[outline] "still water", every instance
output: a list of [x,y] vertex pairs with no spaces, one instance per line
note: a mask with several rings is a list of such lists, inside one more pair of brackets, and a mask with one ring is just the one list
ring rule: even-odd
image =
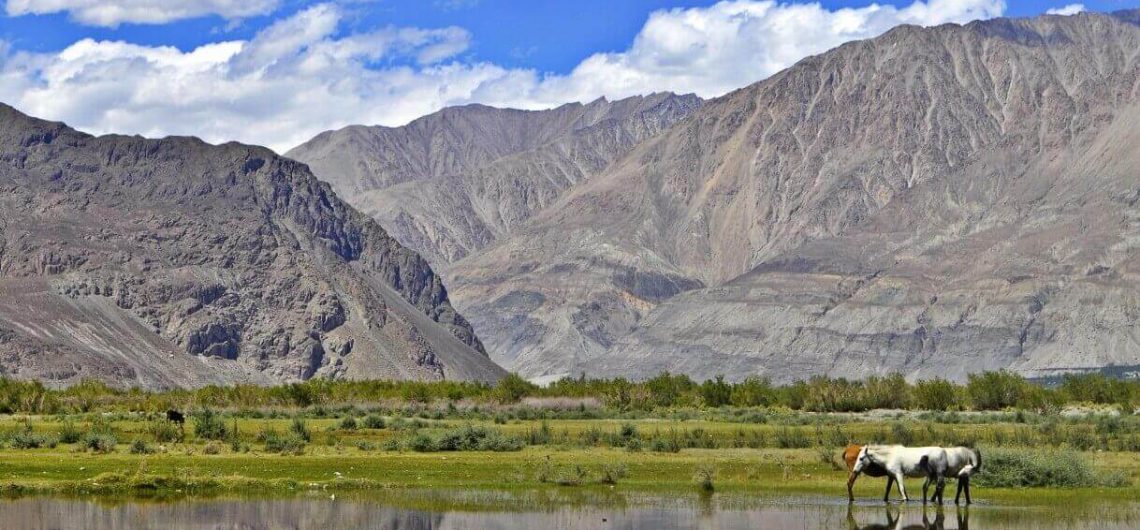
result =
[[1004,530],[1041,529],[1091,530],[1140,528],[1140,504],[1127,502],[1087,506],[1054,506],[1022,507],[975,505],[967,510],[948,506],[941,511],[916,505],[902,507],[868,503],[851,507],[832,498],[747,499],[738,497],[682,498],[650,497],[603,499],[600,506],[574,502],[537,502],[532,498],[509,499],[498,496],[485,503],[473,498],[445,505],[429,499],[436,493],[426,493],[417,499],[413,492],[400,500],[363,496],[335,498],[329,495],[258,499],[182,499],[170,501],[32,497],[0,501],[0,527],[7,529],[89,529],[96,530],[163,529],[179,530],[374,529],[410,530],[467,529],[536,530],[565,528],[588,529],[896,529],[919,530],[943,529]]

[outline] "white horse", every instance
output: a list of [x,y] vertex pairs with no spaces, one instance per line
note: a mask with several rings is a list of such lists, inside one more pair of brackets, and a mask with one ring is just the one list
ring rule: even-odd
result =
[[865,446],[861,451],[852,472],[860,473],[866,466],[879,465],[888,472],[888,488],[883,502],[889,501],[890,481],[896,481],[904,503],[909,500],[905,490],[904,477],[925,477],[923,488],[923,502],[926,502],[928,488],[932,482],[936,483],[936,496],[944,486],[948,463],[947,452],[942,447],[932,447],[910,448],[899,445]]
[[[959,504],[960,497],[964,489],[966,498],[966,504],[971,504],[970,487],[970,480],[972,476],[981,470],[981,454],[979,450],[972,448],[959,446],[945,449],[947,457],[947,476],[955,477],[958,483],[955,504]],[[939,497],[941,504],[941,492],[936,492]]]

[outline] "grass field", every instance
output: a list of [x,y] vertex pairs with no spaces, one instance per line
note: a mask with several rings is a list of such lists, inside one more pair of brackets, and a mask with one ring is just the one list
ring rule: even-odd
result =
[[[345,491],[366,489],[601,490],[652,492],[696,492],[708,486],[718,492],[845,495],[845,470],[838,465],[838,450],[847,440],[917,442],[968,439],[989,450],[1034,451],[1048,435],[1061,439],[1060,449],[1090,465],[1094,473],[1119,476],[1117,487],[1039,488],[975,488],[975,499],[994,502],[1045,503],[1082,496],[1129,499],[1140,497],[1140,453],[1115,450],[1077,450],[1062,439],[1070,433],[1090,431],[1096,445],[1112,446],[1135,435],[1131,422],[1098,428],[1103,419],[1067,420],[1055,426],[1049,419],[1020,424],[1015,416],[975,418],[976,422],[943,423],[911,417],[790,417],[761,424],[695,419],[488,419],[379,417],[384,428],[364,428],[366,421],[378,426],[375,415],[303,419],[305,442],[296,434],[293,417],[255,418],[239,414],[216,415],[213,426],[223,425],[226,432],[203,431],[218,440],[203,439],[196,420],[187,421],[184,441],[160,441],[158,427],[169,431],[167,422],[130,415],[11,416],[0,419],[0,489],[8,494],[63,493],[174,495],[193,493],[290,492],[313,490]],[[882,496],[882,480],[862,479],[856,493],[866,499]],[[483,432],[498,450],[482,452],[478,443],[463,445],[462,439]],[[267,435],[299,438],[288,450],[271,450]],[[920,495],[921,480],[907,483],[913,497]],[[114,445],[89,441],[110,437]],[[450,443],[465,450],[446,450]]]

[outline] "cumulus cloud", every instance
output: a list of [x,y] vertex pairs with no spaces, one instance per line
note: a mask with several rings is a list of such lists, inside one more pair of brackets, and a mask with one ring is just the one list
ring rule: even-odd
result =
[[820,53],[848,41],[873,37],[899,24],[935,25],[950,22],[962,22],[999,16],[1005,8],[1001,0],[942,0],[918,1],[903,8],[874,4],[865,7],[829,10],[818,4],[783,4],[772,1],[735,0],[721,2],[706,8],[672,9],[653,13],[628,50],[620,53],[596,54],[586,59],[566,78],[550,79],[546,91],[567,94],[605,94],[617,97],[641,93],[648,89],[693,92],[703,96],[718,95],[774,74],[806,56]]
[[817,4],[781,4],[771,1],[733,0],[708,7],[654,11],[627,51],[589,56],[568,74],[546,74],[462,59],[472,37],[462,28],[425,29],[392,27],[344,35],[344,13],[334,4],[315,5],[266,27],[250,40],[216,42],[190,51],[112,41],[82,40],[57,53],[37,54],[0,48],[0,99],[30,114],[63,121],[93,133],[119,132],[149,135],[193,134],[211,141],[239,140],[285,150],[324,130],[353,123],[398,125],[446,106],[473,102],[534,109],[604,96],[614,98],[665,90],[715,96],[766,77],[808,55],[822,52],[848,40],[873,37],[898,24],[930,25],[998,16],[1005,7],[999,0],[930,0],[899,8],[879,5],[830,11]]
[[161,24],[173,21],[210,15],[218,15],[227,19],[237,19],[271,13],[279,6],[279,0],[7,0],[6,9],[8,16],[67,12],[74,21],[87,25],[109,27],[116,27],[123,23],[150,24]]
[[1079,4],[1071,4],[1058,8],[1052,8],[1047,10],[1046,13],[1052,15],[1057,15],[1068,16],[1077,14],[1086,10],[1085,5],[1077,3]]

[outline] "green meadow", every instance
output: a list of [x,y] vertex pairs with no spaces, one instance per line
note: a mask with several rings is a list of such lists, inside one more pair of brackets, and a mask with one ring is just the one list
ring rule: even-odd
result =
[[[1137,383],[1081,375],[1045,387],[1004,372],[978,375],[962,386],[944,381],[908,383],[898,376],[858,382],[822,379],[776,387],[763,380],[695,382],[666,374],[646,382],[570,379],[540,389],[513,376],[495,386],[468,383],[312,382],[277,387],[218,387],[160,392],[110,388],[91,381],[59,391],[36,384],[0,379],[0,490],[10,496],[40,493],[157,496],[380,490],[389,492],[457,489],[499,491],[612,491],[697,494],[708,493],[845,495],[846,470],[837,457],[847,443],[898,443],[908,445],[969,445],[983,451],[983,471],[975,480],[975,498],[986,502],[1047,503],[1060,497],[1135,498],[1140,495],[1140,417],[1134,413]],[[881,498],[882,480],[862,479],[857,485],[859,497]],[[181,410],[187,418],[181,425],[166,419],[167,409]],[[921,481],[911,481],[909,493],[919,495]]]

